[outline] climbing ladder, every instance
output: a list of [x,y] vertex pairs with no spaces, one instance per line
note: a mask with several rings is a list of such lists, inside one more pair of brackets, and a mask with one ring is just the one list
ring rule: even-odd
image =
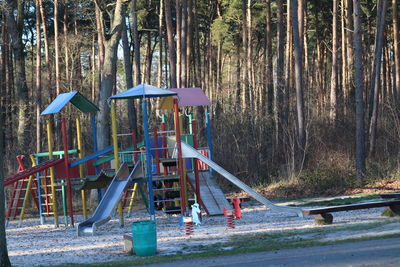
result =
[[[20,215],[24,205],[26,205],[25,201],[28,197],[29,193],[30,193],[32,197],[37,208],[39,209],[39,205],[37,196],[35,191],[37,190],[37,183],[33,175],[30,175],[18,180],[14,182],[14,185],[12,193],[10,197],[9,203],[6,215],[6,225],[10,220],[14,220],[18,215]],[[21,155],[16,156],[19,165],[18,169],[18,173],[22,173],[26,170],[23,163],[25,156]]]

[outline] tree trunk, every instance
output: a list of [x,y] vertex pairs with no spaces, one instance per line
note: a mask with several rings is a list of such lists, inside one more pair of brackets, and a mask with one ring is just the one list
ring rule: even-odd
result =
[[283,5],[282,0],[277,0],[277,71],[277,83],[274,98],[274,109],[275,131],[275,146],[276,148],[280,147],[281,143],[282,133],[282,116],[283,94],[285,86],[284,75],[284,35],[285,31],[284,26],[283,9]]
[[303,78],[302,55],[302,47],[300,42],[299,29],[298,31],[297,0],[291,0],[292,8],[292,12],[293,38],[294,49],[295,71],[295,76],[296,98],[297,119],[298,133],[298,142],[303,158],[305,154],[306,137],[305,122],[304,110],[303,87]]
[[157,81],[157,85],[160,89],[162,85],[163,73],[163,21],[164,11],[163,4],[163,0],[160,0],[159,13],[159,27],[158,31],[159,45],[159,54],[158,65],[157,74],[158,72]]
[[338,57],[337,52],[338,48],[337,25],[337,19],[338,5],[337,0],[333,0],[333,9],[332,16],[333,14],[332,27],[332,62],[331,77],[330,100],[330,110],[329,114],[331,125],[335,125],[337,117],[337,101],[338,79]]
[[186,55],[186,80],[187,86],[189,86],[190,87],[193,82],[191,80],[191,61],[193,46],[193,5],[192,0],[187,0],[188,2],[187,29],[187,34]]
[[187,23],[188,15],[188,10],[187,12],[188,5],[187,0],[180,0],[182,1],[182,5],[181,36],[181,47],[180,45],[181,52],[180,50],[181,58],[181,65],[180,74],[181,86],[179,87],[187,87],[187,77],[186,77],[188,66],[186,65],[187,63],[187,42],[188,22]]
[[[64,66],[65,72],[65,82],[64,86],[67,90],[68,91],[72,88],[73,88],[71,84],[71,79],[70,75],[73,73],[72,69],[70,74],[70,59],[69,60],[70,53],[68,45],[68,20],[67,16],[68,14],[67,1],[69,0],[65,0],[64,4],[63,29],[63,38],[64,44],[63,42],[64,50],[64,56],[65,68]],[[73,70],[73,65],[72,68]]]
[[123,0],[117,0],[115,6],[108,10],[105,2],[100,0],[95,0],[104,16],[111,14],[110,22],[111,22],[108,32],[105,32],[104,51],[105,49],[104,64],[101,73],[101,80],[99,102],[99,107],[100,111],[98,115],[97,128],[98,146],[100,151],[110,144],[110,134],[109,130],[110,120],[110,108],[107,102],[108,98],[111,96],[114,85],[116,72],[118,44],[121,36],[122,26],[125,20],[125,13],[126,7]]
[[176,18],[176,37],[175,35],[176,41],[176,75],[177,87],[181,87],[181,66],[182,62],[181,55],[182,54],[181,41],[182,14],[181,1],[183,0],[175,0],[175,6],[176,14],[175,12]]
[[[24,20],[24,1],[20,0],[16,1],[8,0],[3,3],[3,9],[6,17],[8,30],[10,34],[15,65],[14,66],[16,95],[18,99],[18,120],[17,139],[20,152],[24,152],[29,151],[29,135],[30,129],[28,128],[29,122],[29,104],[28,89],[26,81],[25,61],[24,46],[22,41]],[[17,7],[17,18],[14,17],[14,12]]]
[[361,24],[361,11],[360,4],[359,0],[353,0],[354,28],[354,47],[355,89],[356,120],[356,175],[359,180],[363,179],[365,171],[365,145],[364,122],[364,85],[363,80],[364,76],[363,72],[362,51]]
[[166,26],[167,30],[168,50],[169,55],[170,77],[170,87],[172,88],[176,88],[177,86],[177,72],[176,65],[177,67],[176,58],[176,51],[174,37],[173,27],[172,20],[172,16],[170,0],[164,0],[165,14]]
[[398,15],[397,0],[392,0],[392,4],[393,24],[393,38],[394,60],[394,72],[395,82],[394,99],[395,99],[394,103],[397,103],[397,97],[400,93],[400,60],[399,39],[399,28]]
[[354,44],[353,35],[354,24],[353,13],[353,0],[345,0],[346,2],[346,25],[348,29],[351,29],[347,31],[346,32],[346,37],[347,46],[346,44],[347,52],[347,61],[348,59],[347,66],[347,78],[348,84],[354,84],[354,59],[353,55],[354,53],[353,48]]
[[[123,46],[124,66],[125,74],[126,88],[128,89],[133,87],[133,75],[131,59],[130,55],[130,51],[129,42],[127,36],[127,32],[126,23],[123,23],[123,28],[121,33],[121,37]],[[134,104],[134,100],[130,99],[127,101],[128,109],[128,118],[130,129],[131,131],[135,130],[136,131],[137,130],[137,126],[136,109]]]
[[[8,33],[6,29],[5,20],[4,16],[1,21],[3,25],[1,27],[1,35],[2,39],[1,48],[1,67],[0,69],[1,73],[0,90],[1,98],[0,119],[0,267],[11,267],[8,255],[6,238],[5,221],[5,204],[4,171],[4,157],[6,156],[4,134],[7,127],[5,127],[4,119],[6,114],[7,106],[6,108],[7,100],[7,96],[6,92],[7,88],[8,56],[7,39]],[[4,14],[7,12],[1,12]]]
[[377,15],[377,21],[376,23],[377,27],[375,39],[375,52],[372,75],[370,83],[370,95],[369,110],[370,114],[369,137],[369,153],[370,157],[373,153],[375,148],[376,133],[378,113],[379,89],[381,82],[381,73],[383,40],[386,14],[387,0],[379,0],[378,4]]
[[42,140],[41,131],[40,117],[41,109],[41,75],[42,77],[41,70],[41,25],[40,20],[41,16],[40,14],[39,7],[40,5],[39,0],[36,0],[36,31],[37,35],[36,46],[36,151],[38,154],[41,150],[41,138]]
[[41,17],[41,21],[43,32],[44,47],[45,55],[45,62],[46,64],[45,69],[46,71],[48,92],[50,97],[50,99],[54,99],[54,92],[51,90],[52,86],[52,80],[53,74],[50,61],[49,43],[48,38],[46,19],[45,13],[43,5],[43,0],[39,0],[40,13]]
[[3,114],[1,114],[0,119],[0,267],[12,267],[8,255],[7,244],[6,240],[5,217],[5,203],[4,172],[4,136],[3,136],[5,128],[3,124]]
[[254,73],[253,66],[253,62],[252,39],[252,25],[251,0],[247,0],[246,11],[246,21],[245,19],[246,27],[246,31],[247,35],[246,40],[246,58],[247,58],[246,62],[247,66],[246,65],[247,73],[247,83],[248,81],[247,89],[247,91],[248,89],[247,96],[246,95],[248,102],[246,106],[251,109],[249,110],[255,111],[255,106],[256,100],[255,102],[254,96],[255,86],[253,77]]
[[242,104],[241,107],[242,105],[243,110],[246,110],[249,106],[250,105],[249,98],[249,79],[248,72],[249,74],[248,65],[248,61],[251,59],[246,57],[249,55],[247,54],[248,50],[248,35],[247,14],[247,8],[246,1],[243,0],[242,3],[242,63],[243,73],[242,71],[243,79]]
[[272,115],[273,113],[273,100],[274,96],[273,73],[273,63],[272,42],[271,19],[271,2],[270,0],[266,0],[266,51],[265,55],[266,61],[265,66],[266,64],[266,69],[265,78],[266,76],[267,99],[268,100],[263,102],[264,106],[266,101],[267,103],[267,114]]
[[[293,74],[292,76],[293,70],[293,41],[291,15],[290,17],[291,11],[291,0],[287,0],[287,4],[286,8],[287,12],[286,23],[286,36],[285,59],[285,85],[283,93],[283,98],[282,125],[284,132],[289,133],[289,128],[288,130],[289,125],[290,103],[290,97],[292,86]],[[287,133],[286,135],[284,138],[287,138]]]
[[54,19],[53,17],[54,25],[54,39],[55,59],[55,72],[56,86],[56,95],[59,95],[60,93],[60,75],[59,56],[59,45],[58,41],[59,37],[58,28],[59,28],[58,23],[58,0],[54,0]]
[[347,36],[346,29],[347,26],[346,21],[346,1],[348,0],[341,0],[341,53],[342,59],[341,57],[342,77],[341,75],[342,81],[342,97],[343,101],[341,109],[345,112],[342,113],[345,115],[347,114],[347,104],[349,92],[348,79],[347,80],[348,74],[348,51],[346,45]]

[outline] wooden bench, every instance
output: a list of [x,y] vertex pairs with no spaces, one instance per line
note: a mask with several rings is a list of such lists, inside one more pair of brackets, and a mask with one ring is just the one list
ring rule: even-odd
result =
[[336,206],[327,207],[310,209],[306,209],[302,210],[303,215],[306,216],[314,215],[315,221],[318,224],[331,224],[333,221],[333,216],[331,213],[335,212],[344,211],[356,210],[361,209],[367,209],[381,207],[387,207],[394,213],[400,215],[400,199],[396,200],[386,200],[371,202],[353,204]]

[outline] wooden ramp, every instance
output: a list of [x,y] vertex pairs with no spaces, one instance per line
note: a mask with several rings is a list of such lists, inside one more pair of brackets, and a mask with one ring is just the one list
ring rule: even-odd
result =
[[[203,204],[206,210],[209,215],[222,215],[224,207],[231,210],[231,206],[221,189],[215,180],[211,175],[209,171],[199,171],[200,185],[200,196]],[[195,178],[193,173],[189,173],[187,174],[189,181],[193,188],[195,184]]]

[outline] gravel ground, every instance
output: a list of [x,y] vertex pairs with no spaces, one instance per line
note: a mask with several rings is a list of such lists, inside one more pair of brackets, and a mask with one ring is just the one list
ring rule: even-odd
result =
[[[29,219],[24,221],[22,226],[18,226],[18,222],[11,222],[7,229],[7,239],[10,258],[13,266],[26,266],[53,265],[65,263],[90,263],[132,259],[133,256],[123,252],[123,234],[131,232],[131,222],[148,219],[147,213],[142,210],[135,211],[133,217],[125,219],[125,227],[119,228],[118,218],[113,219],[103,226],[99,228],[98,235],[86,237],[78,237],[75,228],[61,226],[57,229],[51,224],[40,225],[38,219]],[[236,228],[227,230],[226,223],[226,218],[222,216],[203,217],[203,225],[195,228],[194,233],[190,236],[186,236],[183,228],[178,225],[178,215],[167,215],[161,212],[157,212],[157,237],[158,255],[163,255],[190,252],[190,246],[205,245],[226,241],[233,235],[244,235],[252,233],[324,227],[315,225],[312,217],[301,218],[283,213],[279,213],[269,210],[262,206],[245,203],[242,212],[243,218],[235,222]],[[325,240],[332,240],[376,234],[385,234],[398,233],[400,228],[400,222],[380,216],[384,208],[334,213],[334,225],[349,225],[361,223],[384,222],[389,223],[374,230],[372,234],[370,231],[341,231],[325,236]],[[79,224],[84,218],[77,216],[76,220]]]

